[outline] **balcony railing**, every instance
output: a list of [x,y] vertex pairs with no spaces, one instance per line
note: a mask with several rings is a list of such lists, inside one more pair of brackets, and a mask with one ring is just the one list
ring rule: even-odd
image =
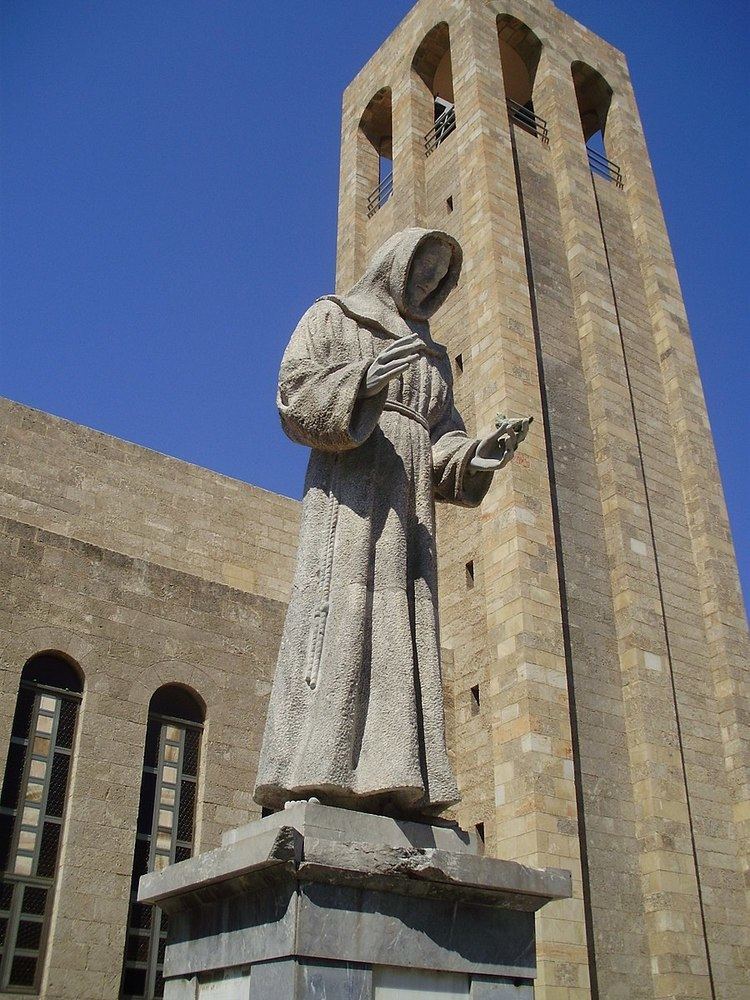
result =
[[512,99],[508,98],[507,103],[510,119],[513,124],[519,126],[523,129],[531,134],[540,138],[544,144],[548,144],[549,140],[547,122],[541,117],[525,106],[520,104]]
[[620,168],[617,164],[607,158],[595,150],[587,146],[588,161],[592,172],[601,176],[612,182],[619,188],[623,188],[623,180]]
[[437,119],[433,127],[425,136],[425,144],[426,156],[429,156],[456,128],[455,107],[448,107]]
[[369,219],[382,207],[392,194],[393,190],[393,172],[389,172],[382,180],[369,196],[367,204],[367,215]]

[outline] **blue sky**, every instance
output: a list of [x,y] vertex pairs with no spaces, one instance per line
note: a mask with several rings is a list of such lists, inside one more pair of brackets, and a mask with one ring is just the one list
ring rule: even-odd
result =
[[[287,495],[299,496],[307,453],[284,439],[274,411],[275,379],[281,352],[298,316],[314,298],[333,287],[341,91],[411,6],[411,0],[288,2],[177,0],[4,0],[2,7],[2,121],[1,355],[0,394]],[[561,0],[560,7],[627,53],[691,320],[746,592],[750,592],[750,528],[745,404],[748,396],[747,99],[748,4],[739,0],[717,7],[705,1],[614,4],[609,0]]]

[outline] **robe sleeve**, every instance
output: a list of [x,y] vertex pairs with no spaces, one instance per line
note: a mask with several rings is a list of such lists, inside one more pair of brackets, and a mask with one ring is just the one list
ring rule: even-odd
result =
[[283,427],[287,435],[296,442],[321,451],[337,452],[356,448],[367,439],[377,424],[387,396],[387,386],[377,396],[358,399],[361,382],[372,358],[362,356],[358,338],[346,336],[344,313],[331,301],[321,301],[314,304],[301,319],[284,354],[280,370],[277,403]]
[[469,472],[469,464],[476,451],[479,441],[468,437],[462,418],[454,406],[452,389],[448,397],[444,414],[431,432],[434,494],[436,500],[467,507],[476,507],[482,502],[492,483],[493,473],[480,471]]

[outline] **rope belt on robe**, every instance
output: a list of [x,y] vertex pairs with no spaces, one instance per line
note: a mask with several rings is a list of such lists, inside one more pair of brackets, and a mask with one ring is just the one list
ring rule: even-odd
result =
[[429,424],[423,416],[414,410],[404,404],[391,400],[387,400],[384,404],[383,409],[397,412],[417,422],[426,430],[430,432]]

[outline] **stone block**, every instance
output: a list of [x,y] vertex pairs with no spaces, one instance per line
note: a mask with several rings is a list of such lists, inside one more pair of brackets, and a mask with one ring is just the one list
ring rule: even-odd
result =
[[472,978],[470,1000],[533,1000],[534,994],[533,986],[528,983],[521,983],[517,980],[501,977],[490,977],[478,976]]
[[[372,1000],[372,973],[369,967],[348,962],[324,962],[311,960],[298,963],[297,967],[296,998],[325,998],[325,1000]],[[263,994],[253,992],[250,1000],[258,1000]]]
[[251,1000],[261,1000],[266,997],[270,998],[275,997],[294,998],[298,977],[298,965],[295,959],[286,958],[281,960],[264,962],[253,965],[251,973]]
[[164,1000],[197,1000],[198,982],[197,977],[180,977],[172,979],[165,983],[164,994]]
[[293,828],[303,835],[336,842],[353,843],[360,841],[395,847],[436,848],[455,853],[480,853],[480,846],[476,833],[463,831],[454,821],[432,824],[411,822],[301,801],[284,810],[225,833],[222,837],[222,846],[229,846],[249,836],[256,836],[262,832],[276,830],[283,826]]
[[[249,968],[228,970],[218,975],[200,977],[197,981],[197,989],[196,1000],[251,1000],[251,972]],[[271,996],[283,996],[282,992],[267,994]]]
[[[356,1000],[369,995],[368,970],[394,964],[438,973],[512,977],[531,982],[535,974],[534,911],[553,899],[570,898],[570,874],[553,869],[541,870],[469,852],[477,844],[459,829],[408,823],[311,804],[301,804],[243,828],[241,837],[215,850],[141,878],[139,900],[161,906],[170,916],[164,971],[166,980],[218,982],[221,974],[251,967],[251,997],[255,998],[253,975],[270,981],[291,976],[289,962],[297,962],[294,997],[322,996]],[[462,853],[411,844],[449,842],[452,837]],[[346,831],[358,835],[354,843],[341,839]],[[376,839],[383,833],[391,843],[383,844]]]

